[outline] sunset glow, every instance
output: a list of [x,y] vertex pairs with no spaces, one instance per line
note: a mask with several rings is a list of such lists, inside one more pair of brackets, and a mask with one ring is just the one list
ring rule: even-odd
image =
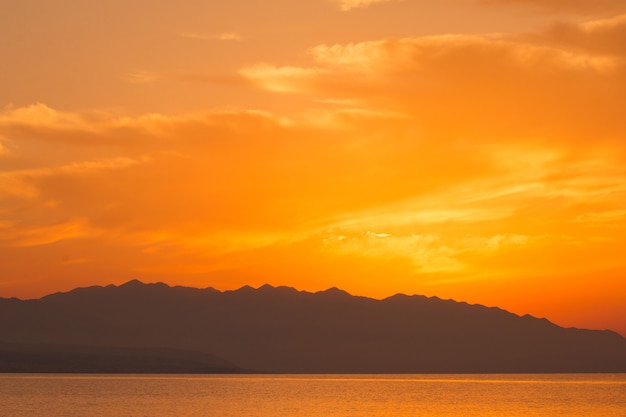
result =
[[31,298],[80,286],[118,284],[135,278],[143,281],[223,289],[267,283],[314,291],[335,286],[357,295],[381,298],[400,292],[478,303],[550,319],[559,325],[614,330],[626,334],[626,3],[621,0],[255,0],[154,2],[111,0],[107,2],[25,0],[1,6],[0,85],[0,297]]

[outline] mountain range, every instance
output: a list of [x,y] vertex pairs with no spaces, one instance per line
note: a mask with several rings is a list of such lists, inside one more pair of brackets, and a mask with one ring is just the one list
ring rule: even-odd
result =
[[500,309],[424,296],[398,294],[382,300],[354,296],[336,288],[313,293],[286,287],[263,286],[257,289],[246,286],[234,291],[169,286],[163,283],[147,284],[134,280],[119,286],[95,286],[49,295],[36,300],[0,299],[0,372],[102,372],[177,373],[263,372],[274,373],[500,373],[557,372],[626,372],[626,339],[614,332],[559,327],[546,319],[516,315]]

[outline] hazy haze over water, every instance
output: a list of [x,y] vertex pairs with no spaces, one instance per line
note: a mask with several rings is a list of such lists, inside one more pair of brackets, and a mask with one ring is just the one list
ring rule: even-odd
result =
[[263,417],[288,416],[309,417],[386,416],[501,416],[577,416],[622,417],[626,415],[626,374],[548,375],[235,375],[201,375],[42,375],[6,374],[0,376],[0,401],[3,417],[60,417],[64,416],[117,417],[150,417],[251,416]]

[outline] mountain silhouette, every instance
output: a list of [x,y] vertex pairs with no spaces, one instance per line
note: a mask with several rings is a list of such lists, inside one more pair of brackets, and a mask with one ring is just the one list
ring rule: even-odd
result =
[[626,339],[615,332],[562,328],[544,319],[512,314],[501,309],[419,296],[397,295],[381,300],[355,296],[336,288],[314,293],[267,285],[255,289],[247,286],[235,291],[224,291],[142,283],[135,280],[119,286],[79,288],[66,293],[57,293],[36,300],[0,299],[0,370],[11,371],[10,363],[27,365],[29,351],[33,362],[56,372],[73,372],[71,357],[81,358],[75,368],[94,369],[95,373],[121,370],[120,357],[143,359],[145,364],[130,372],[234,372],[245,369],[263,372],[298,373],[473,373],[576,372],[626,372]]

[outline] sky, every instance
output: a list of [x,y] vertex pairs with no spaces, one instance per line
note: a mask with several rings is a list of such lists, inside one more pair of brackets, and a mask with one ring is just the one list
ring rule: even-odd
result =
[[501,307],[515,313],[546,317],[559,325],[614,330],[626,335],[626,77],[626,2],[619,0],[187,0],[153,2],[145,0],[0,0],[0,297],[33,298],[78,287],[124,283],[130,279],[224,290],[267,283],[314,291],[336,286],[356,295],[383,298],[397,293],[418,294]]

